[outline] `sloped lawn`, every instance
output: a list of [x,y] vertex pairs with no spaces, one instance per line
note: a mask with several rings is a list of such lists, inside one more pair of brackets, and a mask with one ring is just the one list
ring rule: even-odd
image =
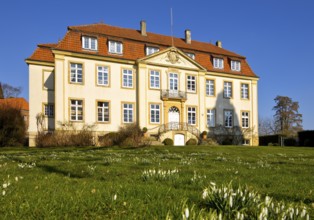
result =
[[289,203],[306,204],[311,217],[314,218],[314,149],[297,147],[237,147],[233,146],[213,147],[197,146],[175,147],[167,147],[163,146],[138,149],[104,148],[60,148],[38,149],[0,148],[0,219],[164,219],[168,218],[177,219],[187,214],[192,218],[197,218],[197,214],[203,208],[202,195],[204,189],[212,184],[219,186],[230,183],[234,187],[245,186],[249,189],[256,191],[263,197],[268,196],[274,200]]

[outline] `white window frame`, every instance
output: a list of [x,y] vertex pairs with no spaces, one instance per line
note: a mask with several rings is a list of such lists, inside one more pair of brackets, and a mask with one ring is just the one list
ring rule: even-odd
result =
[[231,110],[224,110],[224,126],[228,128],[234,127],[233,126],[233,111]]
[[133,123],[134,111],[134,104],[128,103],[124,103],[122,104],[123,106],[123,123]]
[[187,91],[190,92],[196,93],[196,76],[191,75],[187,75]]
[[44,104],[44,115],[48,117],[53,117],[54,115],[54,105],[52,104]]
[[160,124],[160,104],[150,104],[150,123],[153,124]]
[[84,36],[82,38],[82,48],[85,49],[96,51],[98,50],[98,42],[97,38],[94,37]]
[[243,139],[243,145],[250,145],[250,139]]
[[133,70],[129,69],[123,69],[122,72],[122,87],[125,88],[133,88]]
[[232,60],[231,61],[231,70],[233,71],[237,71],[237,72],[241,71],[241,62],[240,61]]
[[221,58],[214,57],[213,60],[213,64],[214,68],[219,69],[223,69],[224,67],[224,60],[225,59]]
[[232,98],[232,82],[224,82],[224,98]]
[[172,91],[178,91],[179,89],[179,77],[177,73],[169,73],[169,90]]
[[249,112],[247,111],[242,111],[241,115],[242,117],[242,128],[249,128]]
[[188,119],[188,124],[191,125],[196,125],[196,107],[187,107]]
[[207,127],[215,127],[216,125],[216,113],[215,109],[207,109]]
[[215,81],[210,79],[206,79],[206,95],[209,96],[215,96]]
[[241,98],[244,99],[249,99],[249,84],[245,83],[242,83],[241,86]]
[[195,54],[193,53],[186,52],[185,54],[191,58],[191,59],[195,60]]
[[109,53],[118,54],[123,54],[123,46],[122,42],[109,40],[108,45],[108,49]]
[[110,103],[107,101],[97,101],[97,122],[110,122]]
[[160,87],[160,72],[155,70],[150,70],[150,88],[157,89],[161,88]]
[[147,56],[157,52],[159,52],[159,48],[158,47],[146,46],[146,54]]
[[70,100],[70,121],[83,121],[84,112],[83,109],[83,100]]
[[83,64],[77,63],[70,63],[70,81],[71,83],[75,83],[82,84],[83,82]]
[[109,86],[109,67],[107,66],[97,66],[97,85],[105,86]]

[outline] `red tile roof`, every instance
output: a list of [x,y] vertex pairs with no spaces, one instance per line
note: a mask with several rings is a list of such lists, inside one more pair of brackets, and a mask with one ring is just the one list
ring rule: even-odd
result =
[[[70,26],[64,38],[57,44],[43,44],[39,45],[29,60],[34,60],[50,62],[54,62],[53,54],[51,51],[52,48],[60,50],[88,54],[92,54],[109,57],[114,57],[129,60],[136,60],[145,57],[145,46],[146,44],[159,46],[160,51],[169,47],[172,46],[172,37],[148,32],[146,37],[141,35],[140,31],[132,29],[117,27],[104,24],[89,24],[91,25]],[[209,71],[228,73],[232,74],[257,77],[256,76],[249,66],[244,57],[235,53],[216,46],[210,43],[201,42],[192,40],[191,44],[187,44],[183,38],[174,38],[174,46],[186,52],[190,52],[195,53],[195,61],[204,67]],[[90,36],[94,36],[98,38],[98,51],[91,51],[82,49],[81,37],[85,35]],[[123,42],[123,56],[108,53],[108,40],[113,38]],[[218,70],[213,68],[212,63],[212,55],[223,55],[225,66],[224,70]],[[241,72],[231,71],[229,63],[231,57],[241,61]]]
[[29,103],[23,98],[7,98],[5,99],[0,99],[0,107],[9,107],[18,109],[23,110],[29,111]]

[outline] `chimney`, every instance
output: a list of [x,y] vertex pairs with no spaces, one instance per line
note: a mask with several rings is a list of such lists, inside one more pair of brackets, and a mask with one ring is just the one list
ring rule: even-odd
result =
[[140,23],[141,33],[142,36],[147,36],[146,29],[146,21],[142,20]]
[[191,31],[188,29],[186,29],[185,32],[185,40],[187,44],[191,44]]
[[222,48],[222,42],[218,40],[217,42],[216,40],[216,46],[220,48]]

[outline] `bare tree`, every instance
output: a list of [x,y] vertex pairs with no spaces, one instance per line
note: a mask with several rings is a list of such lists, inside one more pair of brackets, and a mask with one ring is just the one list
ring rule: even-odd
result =
[[19,96],[22,90],[22,88],[20,87],[14,87],[10,85],[5,83],[3,84],[0,83],[0,98],[4,98],[17,97]]
[[259,135],[272,135],[277,133],[275,128],[274,121],[272,118],[260,118],[259,121]]
[[297,102],[291,101],[293,100],[289,97],[283,96],[278,96],[274,99],[276,103],[276,105],[272,108],[275,112],[274,118],[274,122],[275,128],[278,134],[286,135],[289,136],[293,136],[297,135],[297,132],[302,130],[302,114],[299,114],[298,110],[299,108],[299,103]]

